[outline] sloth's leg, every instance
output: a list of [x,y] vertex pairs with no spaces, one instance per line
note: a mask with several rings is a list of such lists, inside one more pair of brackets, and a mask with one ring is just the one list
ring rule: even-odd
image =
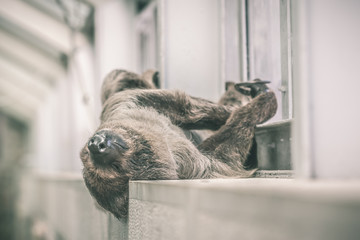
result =
[[248,104],[233,111],[226,123],[220,129],[198,146],[198,148],[202,153],[215,161],[219,161],[235,168],[243,168],[246,161],[252,145],[254,136],[255,128],[256,125],[264,122],[271,118],[276,113],[277,105],[275,94],[271,91],[261,93]]

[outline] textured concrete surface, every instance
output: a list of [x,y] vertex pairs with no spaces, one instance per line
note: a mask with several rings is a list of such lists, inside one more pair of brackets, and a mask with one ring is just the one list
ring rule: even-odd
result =
[[[193,240],[202,239],[206,240],[259,239],[277,240],[286,239],[317,239],[336,240],[357,239],[360,234],[360,181],[304,181],[289,179],[259,178],[247,179],[187,180],[175,181],[139,181],[130,183],[130,196],[129,223],[120,222],[111,215],[99,209],[85,187],[80,177],[58,176],[35,176],[26,176],[22,184],[22,196],[19,200],[18,209],[19,226],[18,239],[63,239],[80,240],[84,239],[105,240],[111,239],[130,240],[166,240],[170,239],[181,240],[189,239]],[[263,172],[263,177],[270,173]]]
[[211,239],[275,239],[356,239],[360,234],[360,182],[307,182],[288,179],[225,179],[221,180],[167,181],[137,182],[132,182],[130,189],[130,205],[129,238],[134,240],[147,239]]

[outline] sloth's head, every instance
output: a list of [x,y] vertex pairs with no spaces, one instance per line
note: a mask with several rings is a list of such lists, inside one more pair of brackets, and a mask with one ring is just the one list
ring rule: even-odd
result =
[[147,168],[152,167],[159,157],[157,155],[150,142],[153,140],[147,138],[144,133],[129,127],[125,127],[111,123],[95,132],[93,136],[91,136],[82,150],[80,156],[84,166],[84,174],[91,172],[91,173],[96,175],[99,179],[104,179],[111,181],[122,179],[127,181],[132,179],[139,180]]
[[102,207],[115,215],[118,219],[126,219],[127,215],[128,201],[128,182],[131,177],[131,172],[128,165],[127,160],[132,151],[125,140],[124,136],[121,134],[109,129],[104,129],[98,131],[90,138],[81,151],[80,156],[83,163],[83,177],[86,185],[91,194]]
[[119,219],[126,219],[128,208],[128,184],[130,180],[174,179],[177,177],[175,167],[172,163],[167,160],[171,157],[169,156],[164,157],[164,152],[158,147],[154,147],[153,140],[144,133],[128,127],[126,128],[118,125],[110,124],[111,128],[108,126],[100,129],[90,138],[81,151],[80,156],[83,163],[83,176],[85,183],[91,194],[103,208],[111,212]]

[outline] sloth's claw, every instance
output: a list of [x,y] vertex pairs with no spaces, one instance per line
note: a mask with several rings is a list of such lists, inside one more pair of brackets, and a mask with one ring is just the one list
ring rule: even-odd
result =
[[257,79],[253,79],[255,80],[239,83],[235,84],[235,86],[234,86],[236,90],[245,95],[250,96],[253,98],[254,98],[263,92],[267,92],[269,88],[268,88],[266,84],[270,83],[270,81],[268,81]]

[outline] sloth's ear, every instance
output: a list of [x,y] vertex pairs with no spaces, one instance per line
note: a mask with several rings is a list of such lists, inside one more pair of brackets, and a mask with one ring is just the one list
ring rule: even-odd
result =
[[227,91],[228,90],[235,85],[235,83],[230,81],[226,81],[228,82],[225,82],[225,90]]
[[155,86],[155,87],[159,89],[160,87],[160,75],[159,71],[157,71],[153,74],[152,81]]
[[160,88],[160,75],[158,71],[151,69],[149,69],[144,72],[143,72],[142,76],[143,80],[144,80],[150,84],[151,84],[153,88]]

